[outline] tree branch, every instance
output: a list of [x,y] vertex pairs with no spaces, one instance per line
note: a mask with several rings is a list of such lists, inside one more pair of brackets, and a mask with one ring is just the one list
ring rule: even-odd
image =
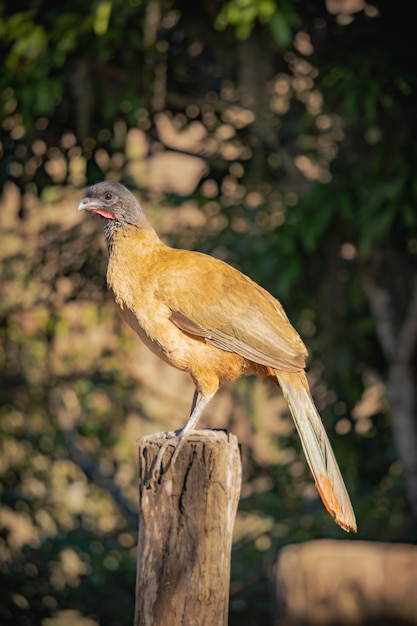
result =
[[75,438],[70,430],[65,430],[65,439],[68,452],[71,459],[76,465],[80,467],[88,479],[95,484],[109,493],[116,504],[127,518],[129,518],[132,524],[137,528],[138,520],[138,514],[132,507],[131,503],[124,497],[120,488],[110,479],[105,476],[101,471],[93,456],[83,451],[76,442]]

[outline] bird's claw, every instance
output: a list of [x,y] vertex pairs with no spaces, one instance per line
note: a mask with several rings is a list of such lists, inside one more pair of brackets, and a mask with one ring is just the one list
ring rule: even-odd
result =
[[[160,447],[150,470],[150,476],[147,485],[156,487],[159,483],[164,472],[170,467],[170,468],[173,473],[175,463],[178,458],[180,452],[189,435],[189,432],[184,432],[184,429],[179,429],[175,431],[167,431],[155,433],[145,436],[142,439],[148,440],[149,438],[153,443],[157,439],[165,439],[165,440]],[[163,458],[167,449],[170,445],[174,446],[174,450],[164,469],[162,465]],[[215,443],[217,440],[216,433],[212,432],[209,432],[208,437],[210,443]]]
[[179,450],[184,442],[181,438],[181,429],[174,431],[167,431],[155,433],[145,436],[140,440],[150,440],[153,442],[157,439],[165,439],[165,440],[160,447],[156,456],[153,461],[148,482],[148,485],[155,488],[160,482],[161,477],[164,472],[164,469],[162,463],[165,452],[170,445],[174,445],[174,451],[165,468],[165,472],[170,465],[172,471],[176,459],[177,459]]

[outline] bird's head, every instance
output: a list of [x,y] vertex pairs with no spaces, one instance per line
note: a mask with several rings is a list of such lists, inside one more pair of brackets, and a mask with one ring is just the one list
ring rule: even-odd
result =
[[106,181],[94,185],[89,188],[85,196],[78,205],[78,210],[86,210],[96,214],[105,220],[105,232],[109,246],[116,231],[127,226],[142,226],[147,224],[145,216],[138,201],[132,193],[120,183]]

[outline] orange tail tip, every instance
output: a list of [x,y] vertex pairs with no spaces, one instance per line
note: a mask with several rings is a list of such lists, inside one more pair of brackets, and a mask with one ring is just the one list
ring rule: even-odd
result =
[[357,532],[357,527],[355,518],[350,514],[347,516],[343,513],[342,508],[336,497],[330,482],[326,476],[321,475],[315,477],[315,482],[323,503],[330,515],[334,517],[337,524],[347,532]]

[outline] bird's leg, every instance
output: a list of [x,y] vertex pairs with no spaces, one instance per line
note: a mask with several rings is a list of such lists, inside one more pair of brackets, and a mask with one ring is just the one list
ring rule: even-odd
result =
[[187,437],[191,430],[193,430],[207,405],[216,393],[213,393],[207,396],[202,396],[198,399],[199,394],[197,389],[194,394],[190,415],[187,422],[183,428],[175,432],[175,434],[163,443],[159,450],[153,466],[152,475],[155,481],[160,470],[163,456],[167,448],[171,443],[173,439],[178,438],[178,441],[171,459],[171,466],[173,465],[178,456],[180,450],[185,442]]
[[198,399],[199,393],[197,389],[195,389],[194,393],[189,417],[191,417],[192,414],[196,406]]
[[[152,441],[158,438],[165,438],[167,441],[167,445],[170,443],[172,439],[176,437],[181,433],[181,429],[177,429],[176,431],[172,430],[173,431],[160,431],[146,435],[141,439],[152,440]],[[195,390],[189,416],[191,416],[197,403],[198,396],[198,392],[199,391]],[[167,446],[164,443],[164,452]]]
[[172,457],[171,463],[173,464],[177,458],[180,450],[185,442],[188,435],[194,428],[197,424],[200,417],[203,411],[215,394],[213,393],[207,396],[201,396],[198,401],[198,393],[196,390],[193,400],[191,413],[187,422],[183,428],[178,432],[178,442]]

